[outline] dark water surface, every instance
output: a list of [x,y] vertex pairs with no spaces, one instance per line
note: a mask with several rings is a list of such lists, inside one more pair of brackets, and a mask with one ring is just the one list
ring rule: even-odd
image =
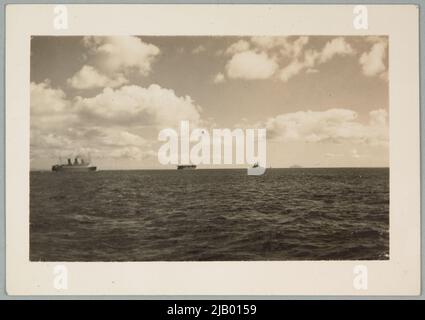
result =
[[113,261],[250,260],[305,260],[388,259],[389,249],[389,169],[364,168],[324,169],[268,169],[264,176],[247,176],[246,170],[183,170],[103,171],[92,173],[72,173],[30,172],[30,257],[32,261]]

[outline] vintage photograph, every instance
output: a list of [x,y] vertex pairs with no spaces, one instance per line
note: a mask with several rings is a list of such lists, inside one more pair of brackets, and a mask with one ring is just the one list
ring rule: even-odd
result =
[[[389,39],[386,35],[364,36],[262,36],[31,36],[30,63],[30,261],[108,262],[153,261],[210,261],[389,260],[389,116]],[[262,169],[251,175],[251,169]]]

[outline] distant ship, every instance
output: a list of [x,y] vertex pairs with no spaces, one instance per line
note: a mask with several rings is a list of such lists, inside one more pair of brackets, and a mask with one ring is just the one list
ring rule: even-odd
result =
[[293,165],[288,168],[294,169],[303,168],[302,166],[298,165]]
[[267,169],[264,167],[260,166],[258,162],[255,162],[251,167],[253,169],[260,168]]
[[192,169],[196,169],[196,165],[178,165],[177,168],[179,170],[185,170]]
[[77,157],[76,157],[73,163],[69,157],[67,160],[67,164],[56,164],[52,166],[52,171],[59,172],[91,172],[96,171],[97,167],[95,166],[91,166],[89,162],[88,164],[83,158]]

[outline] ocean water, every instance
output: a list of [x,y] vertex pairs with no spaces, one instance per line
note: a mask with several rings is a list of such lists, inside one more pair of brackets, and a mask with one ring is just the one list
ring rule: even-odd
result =
[[74,173],[30,172],[30,261],[215,261],[250,260],[384,260],[389,258],[389,168],[323,168],[317,169],[268,169],[264,176],[248,176],[245,170],[186,170],[101,171],[94,173]]

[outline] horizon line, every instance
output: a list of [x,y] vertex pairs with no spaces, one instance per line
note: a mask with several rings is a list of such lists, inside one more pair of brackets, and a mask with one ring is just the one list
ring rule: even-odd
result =
[[[265,170],[272,169],[389,169],[389,166],[362,166],[354,167],[350,166],[330,167],[304,167],[266,167]],[[176,168],[133,168],[129,169],[123,168],[118,169],[110,168],[105,169],[99,169],[95,171],[102,171],[174,171],[179,170]],[[247,170],[248,168],[233,167],[235,168],[197,168],[190,171],[203,170]],[[29,172],[42,171],[53,171],[50,169],[30,169]]]

